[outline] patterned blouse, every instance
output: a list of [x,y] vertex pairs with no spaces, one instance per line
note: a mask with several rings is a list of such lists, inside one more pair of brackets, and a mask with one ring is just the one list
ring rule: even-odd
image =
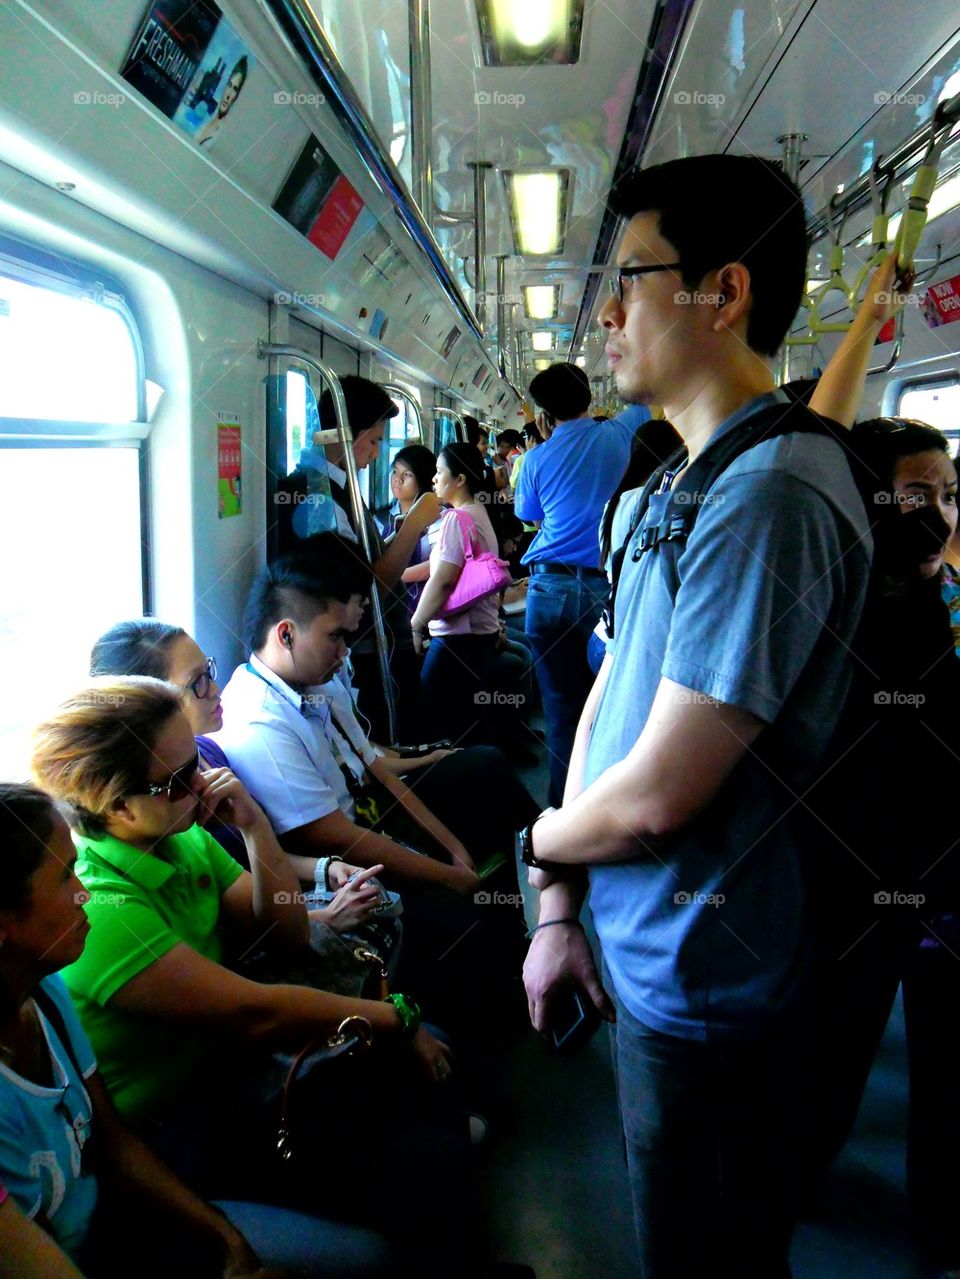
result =
[[956,654],[960,657],[960,571],[944,561],[942,569],[942,581],[941,586],[943,598],[948,607]]

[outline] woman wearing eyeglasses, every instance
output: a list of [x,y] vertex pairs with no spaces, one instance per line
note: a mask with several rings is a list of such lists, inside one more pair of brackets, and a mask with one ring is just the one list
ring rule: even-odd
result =
[[[147,676],[169,682],[183,691],[182,709],[194,733],[202,766],[206,769],[226,769],[231,766],[221,747],[206,734],[216,733],[224,726],[215,658],[206,657],[194,639],[183,629],[150,617],[117,623],[94,643],[90,661],[90,676]],[[340,934],[349,933],[372,920],[381,896],[378,889],[366,882],[368,875],[349,881],[360,868],[338,859],[321,858],[316,869],[318,886],[337,895],[327,905],[311,911],[309,917]],[[251,869],[244,833],[217,813],[205,823],[205,829],[245,869]],[[385,960],[389,959],[388,948],[395,935],[388,929],[371,939]]]
[[[137,1252],[138,1241],[154,1261],[164,1257],[169,1275],[174,1244],[191,1254],[190,1275],[266,1278],[250,1242],[274,1263],[308,1268],[311,1275],[328,1274],[350,1264],[353,1275],[380,1274],[386,1250],[371,1236],[300,1214],[252,1203],[228,1202],[215,1209],[197,1197],[118,1119],[93,1053],[58,971],[81,957],[90,932],[69,829],[49,796],[32,786],[0,783],[0,1183],[0,1274],[7,1279],[81,1279],[81,1273],[154,1275]],[[354,1269],[357,1248],[366,1260]],[[161,1221],[162,1232],[143,1227]]]
[[[263,985],[232,973],[222,963],[229,932],[252,945],[302,945],[295,873],[277,845],[266,818],[228,769],[201,773],[192,729],[183,711],[179,690],[149,677],[99,679],[65,701],[35,732],[32,768],[39,785],[68,807],[79,853],[77,873],[89,895],[85,910],[91,927],[84,953],[63,975],[97,1055],[106,1085],[122,1115],[158,1142],[177,1167],[199,1165],[204,1185],[260,1185],[270,1161],[254,1094],[270,1051],[297,1052],[318,1036],[331,1034],[347,1016],[363,1017],[372,1026],[377,1087],[343,1108],[319,1106],[317,1138],[337,1154],[336,1166],[318,1157],[316,1180],[302,1190],[321,1209],[324,1194],[350,1185],[350,1159],[392,1181],[390,1205],[400,1223],[410,1211],[428,1215],[436,1232],[464,1209],[455,1174],[459,1134],[421,1087],[423,1073],[435,1084],[445,1084],[451,1073],[449,1050],[422,1025],[416,1003],[397,993],[382,1001],[342,997],[290,984]],[[244,834],[252,865],[267,849],[271,871],[260,888],[196,822],[217,809]],[[352,1207],[376,1212],[386,1207],[373,1197]]]

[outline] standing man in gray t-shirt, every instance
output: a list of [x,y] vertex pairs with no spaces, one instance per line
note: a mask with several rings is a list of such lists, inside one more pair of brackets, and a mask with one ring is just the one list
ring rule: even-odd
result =
[[[738,456],[707,493],[677,563],[680,584],[675,596],[643,529],[660,521],[673,477],[668,475],[626,545],[616,599],[616,635],[580,719],[562,807],[543,814],[525,838],[525,855],[541,893],[539,922],[524,971],[532,1018],[539,1030],[556,1021],[573,986],[615,1025],[617,1077],[643,1277],[661,1279],[698,1274],[764,1279],[786,1276],[794,1207],[790,1186],[799,1096],[789,1078],[799,1027],[808,924],[802,882],[801,800],[826,752],[851,674],[849,650],[867,587],[871,548],[865,511],[839,444],[821,434],[791,433],[768,439]],[[620,394],[628,401],[661,404],[694,458],[757,413],[787,404],[768,367],[799,305],[805,280],[806,240],[802,197],[777,166],[754,158],[706,155],[633,173],[614,195],[627,224],[611,296],[600,313]],[[589,886],[612,1002],[600,981],[578,917]]]

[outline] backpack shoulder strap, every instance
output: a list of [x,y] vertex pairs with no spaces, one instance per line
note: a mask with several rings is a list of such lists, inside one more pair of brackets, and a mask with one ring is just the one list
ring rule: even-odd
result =
[[62,1013],[53,998],[41,986],[37,986],[33,993],[34,1001],[48,1022],[52,1026],[80,1081],[83,1081],[84,1075],[76,1055],[73,1043],[66,1026]]
[[666,585],[672,600],[676,599],[680,584],[678,563],[707,495],[722,474],[743,454],[766,440],[789,434],[813,434],[829,436],[842,442],[841,436],[848,434],[843,427],[820,417],[798,401],[792,399],[789,404],[776,404],[751,415],[743,423],[724,434],[716,443],[708,445],[678,478],[671,490],[671,498],[659,523],[644,530],[643,541],[634,553],[635,558],[647,550],[657,549]]

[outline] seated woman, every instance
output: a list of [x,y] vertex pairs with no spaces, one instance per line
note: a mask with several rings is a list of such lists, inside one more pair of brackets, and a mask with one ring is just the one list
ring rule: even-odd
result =
[[[202,764],[209,769],[230,768],[229,762],[221,747],[206,734],[218,732],[224,726],[215,658],[207,658],[194,640],[182,629],[149,617],[118,623],[96,641],[90,659],[90,676],[146,676],[167,681],[183,691],[182,709],[194,734]],[[312,941],[317,951],[330,945],[325,928],[339,935],[348,934],[375,948],[384,961],[390,963],[398,942],[399,928],[375,921],[380,896],[376,884],[369,884],[370,874],[338,857],[318,858],[314,871],[315,889],[334,894],[328,905],[321,905],[308,898]],[[244,869],[250,869],[246,840],[237,827],[216,818],[204,827]]]
[[[316,1205],[369,1182],[393,1187],[388,1207],[400,1223],[415,1209],[428,1231],[449,1240],[463,1225],[462,1186],[454,1172],[466,1124],[440,1112],[443,1102],[410,1078],[414,1066],[435,1084],[450,1078],[450,1051],[421,1025],[417,1005],[401,994],[382,1001],[344,997],[290,984],[262,985],[231,972],[221,963],[230,931],[268,948],[302,945],[305,920],[297,902],[297,878],[263,813],[228,769],[200,772],[196,746],[179,689],[151,678],[102,679],[66,700],[36,731],[32,769],[40,784],[68,807],[79,850],[78,874],[90,896],[86,911],[92,927],[86,950],[63,974],[101,1064],[105,1083],[122,1115],[156,1140],[177,1143],[177,1160],[193,1164],[199,1184],[243,1188],[277,1180],[269,1132],[258,1132],[265,1076],[272,1078],[269,1052],[297,1052],[353,1015],[366,1019],[372,1029],[377,1074],[370,1105],[317,1109],[325,1149],[338,1152],[335,1160],[319,1158],[309,1187],[283,1187]],[[255,873],[245,873],[197,823],[217,813],[242,831]],[[383,1196],[352,1194],[351,1207],[374,1214],[388,1209]]]
[[[168,1275],[176,1261],[170,1249],[178,1245],[192,1256],[191,1274],[239,1278],[261,1273],[255,1250],[269,1263],[306,1267],[312,1276],[347,1270],[352,1275],[379,1275],[387,1259],[385,1245],[364,1232],[261,1204],[222,1201],[215,1210],[191,1192],[119,1118],[58,970],[79,960],[91,930],[82,904],[87,895],[75,872],[77,856],[66,824],[48,796],[32,786],[0,783],[0,1182],[0,1274],[9,1279],[75,1279],[89,1266],[99,1273],[153,1275],[151,1260]],[[146,1229],[149,1219],[164,1224],[161,1232]]]
[[420,681],[425,700],[430,704],[440,733],[459,744],[489,742],[494,738],[486,709],[492,698],[491,669],[500,633],[497,595],[490,595],[451,617],[440,615],[464,568],[468,539],[475,553],[498,553],[497,539],[484,503],[477,499],[485,484],[482,464],[474,447],[464,442],[447,445],[439,454],[433,488],[445,509],[438,538],[430,554],[430,576],[410,623],[416,652],[425,654]]

